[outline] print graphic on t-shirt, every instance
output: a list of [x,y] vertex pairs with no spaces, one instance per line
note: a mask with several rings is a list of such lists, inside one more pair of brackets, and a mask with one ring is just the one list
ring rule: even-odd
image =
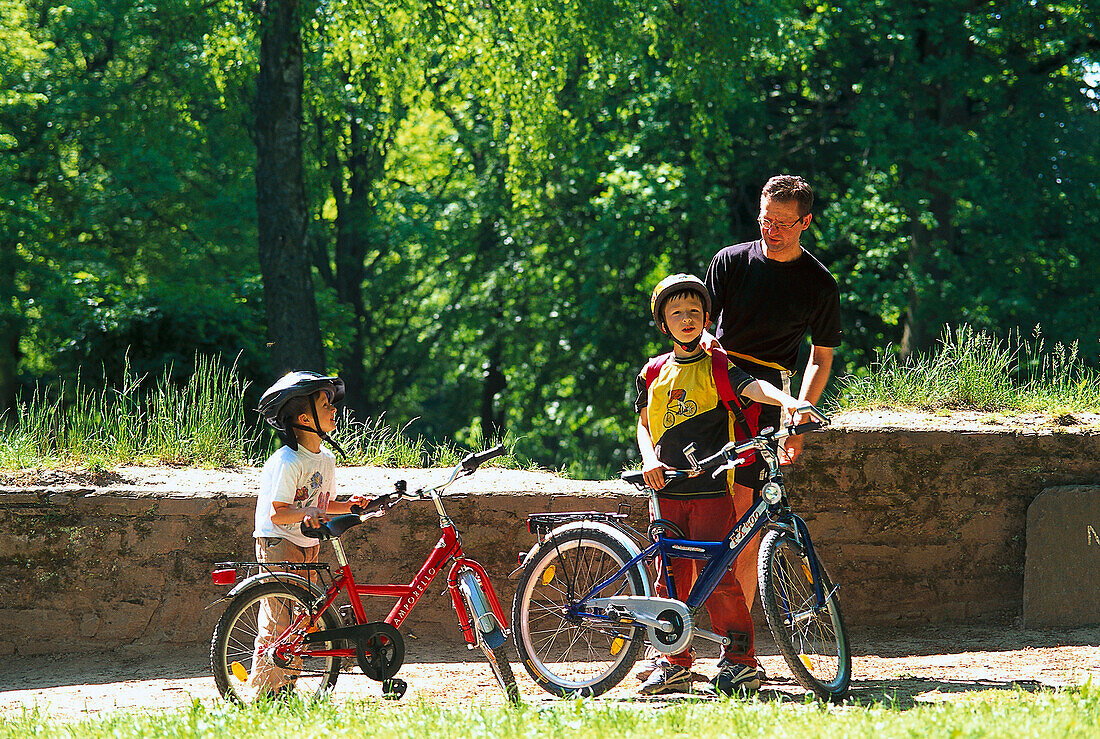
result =
[[690,417],[695,415],[697,411],[697,404],[692,400],[685,400],[686,396],[686,391],[682,388],[676,388],[671,391],[669,400],[663,420],[664,428],[671,428],[676,422],[676,416]]
[[[318,489],[322,487],[324,479],[320,471],[315,471],[308,480],[306,486],[296,489],[294,500],[296,507],[302,507],[302,503],[306,501],[312,497]],[[317,505],[321,508],[327,501],[327,495],[325,501],[318,500]]]

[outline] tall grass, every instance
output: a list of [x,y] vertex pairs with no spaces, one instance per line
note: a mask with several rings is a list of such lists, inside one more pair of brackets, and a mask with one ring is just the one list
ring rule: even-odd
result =
[[866,375],[841,378],[838,403],[842,409],[861,409],[874,407],[917,408],[925,410],[964,409],[987,412],[1004,411],[1036,411],[1043,412],[1100,411],[1100,373],[1087,367],[1081,356],[1076,342],[1068,346],[1059,343],[1048,349],[1038,327],[1029,338],[1022,338],[1017,330],[1004,341],[964,324],[954,330],[945,327],[937,351],[901,361],[889,351],[881,353]]
[[255,443],[246,433],[243,399],[246,384],[238,378],[235,366],[226,367],[218,359],[199,356],[185,386],[172,384],[169,369],[148,389],[146,378],[133,375],[127,363],[122,387],[91,389],[78,376],[70,393],[63,383],[52,389],[37,388],[29,399],[19,402],[0,429],[0,468],[19,468],[78,464],[94,468],[118,464],[153,462],[207,466],[228,466],[248,460]]
[[[168,369],[151,387],[146,378],[132,374],[127,363],[121,387],[90,388],[78,377],[71,387],[37,388],[30,398],[22,402],[0,423],[0,469],[78,465],[93,468],[146,463],[216,467],[262,462],[278,443],[267,426],[251,424],[243,397],[247,384],[239,378],[235,365],[226,367],[218,358],[196,356],[195,370],[184,386],[173,382]],[[334,437],[348,455],[341,464],[395,467],[429,467],[453,465],[467,453],[455,444],[436,444],[387,424],[383,416],[359,422],[344,408]],[[491,443],[504,443],[510,453],[489,463],[495,466],[521,468],[527,465],[512,453],[517,440],[508,437]],[[473,449],[490,446],[476,431],[467,440]]]
[[[454,443],[433,443],[421,437],[408,435],[408,424],[400,429],[386,424],[384,415],[358,422],[347,409],[343,409],[333,436],[347,454],[342,464],[403,468],[414,467],[447,467],[455,465],[467,453]],[[510,435],[486,441],[476,426],[468,441],[471,448],[480,449],[502,444],[508,449],[508,454],[490,461],[490,465],[508,468],[528,468],[532,466],[515,455],[516,438]]]

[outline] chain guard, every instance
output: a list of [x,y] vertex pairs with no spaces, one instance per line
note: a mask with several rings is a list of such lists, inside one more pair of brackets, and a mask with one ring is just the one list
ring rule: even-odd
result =
[[359,667],[366,676],[377,681],[389,680],[396,674],[402,665],[405,651],[404,640],[396,628],[386,622],[372,622],[361,627],[356,637],[356,656]]
[[688,648],[694,636],[692,618],[688,614],[685,622],[684,614],[675,609],[669,608],[656,615],[658,619],[669,624],[672,628],[671,632],[661,631],[652,626],[647,626],[647,635],[653,647],[664,655],[678,654]]

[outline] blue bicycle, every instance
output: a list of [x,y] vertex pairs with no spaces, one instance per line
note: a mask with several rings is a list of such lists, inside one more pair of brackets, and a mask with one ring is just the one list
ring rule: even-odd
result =
[[[753,439],[730,444],[709,458],[697,462],[690,446],[686,451],[692,470],[666,472],[666,479],[706,473],[717,475],[743,462],[752,451],[761,455],[768,468],[768,479],[756,504],[742,517],[722,541],[686,540],[673,524],[661,520],[656,492],[645,485],[640,471],[622,472],[622,478],[649,493],[655,516],[645,537],[625,523],[626,513],[572,512],[529,515],[528,528],[539,540],[524,557],[513,609],[513,631],[521,661],[536,683],[551,694],[597,696],[616,686],[630,671],[646,639],[659,652],[668,656],[686,650],[697,636],[727,646],[732,638],[697,627],[695,615],[753,536],[764,530],[759,551],[759,590],[767,621],[776,643],[798,682],[824,699],[838,701],[847,694],[851,677],[851,655],[836,590],[813,546],[805,522],[791,510],[775,448],[784,437],[824,428],[829,419],[810,405],[806,410],[815,420],[778,430],[766,429]],[[674,581],[667,581],[669,598],[656,597],[646,563],[660,556],[666,565],[670,556],[707,560],[685,600],[677,599]]]

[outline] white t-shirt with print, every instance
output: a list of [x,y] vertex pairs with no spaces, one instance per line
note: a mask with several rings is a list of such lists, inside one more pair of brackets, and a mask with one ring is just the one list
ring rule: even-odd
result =
[[322,447],[320,453],[314,454],[300,445],[296,451],[284,445],[269,458],[262,468],[260,488],[256,511],[254,537],[282,537],[300,546],[307,547],[318,544],[318,540],[303,536],[300,530],[300,523],[277,525],[270,520],[273,502],[285,502],[296,508],[315,506],[324,511],[334,494],[335,459],[332,453]]

